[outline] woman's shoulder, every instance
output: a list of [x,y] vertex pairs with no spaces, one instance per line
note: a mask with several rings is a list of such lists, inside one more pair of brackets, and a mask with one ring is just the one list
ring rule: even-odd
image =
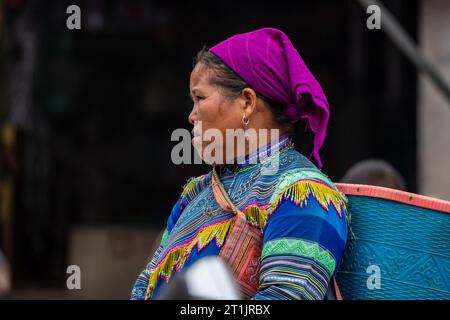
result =
[[345,210],[347,206],[347,200],[344,194],[340,192],[329,177],[298,151],[292,149],[291,151],[280,157],[277,178],[273,187],[270,201],[272,209],[276,207],[278,202],[288,194],[295,197],[299,201],[306,198],[310,195],[314,196],[320,203],[327,207],[332,203],[338,211]]
[[292,149],[287,152],[281,156],[279,158],[278,172],[277,173],[279,177],[278,180],[279,187],[282,187],[287,184],[293,183],[299,180],[303,180],[307,179],[319,181],[334,189],[336,189],[335,185],[327,175],[323,171],[318,168],[307,158],[295,149]]
[[197,196],[203,189],[208,187],[210,179],[211,179],[211,172],[198,176],[196,176],[188,178],[182,188],[183,188],[181,195],[181,201],[184,206],[185,206]]
[[168,219],[167,226],[169,233],[177,222],[179,218],[183,211],[190,202],[208,185],[207,181],[209,178],[209,173],[198,176],[188,178],[182,187],[182,192],[172,209]]

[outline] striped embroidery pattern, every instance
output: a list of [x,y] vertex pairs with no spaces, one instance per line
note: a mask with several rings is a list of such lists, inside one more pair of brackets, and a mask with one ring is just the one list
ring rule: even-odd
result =
[[330,277],[333,274],[336,267],[336,261],[333,255],[326,249],[322,247],[318,243],[301,239],[289,238],[282,238],[269,241],[265,244],[262,253],[262,259],[263,259],[269,256],[278,255],[290,254],[307,258],[312,259],[320,263],[327,271]]
[[138,277],[136,281],[132,290],[130,299],[133,300],[141,300],[143,296],[145,296],[147,289],[149,279],[150,275],[149,271],[146,268]]
[[270,294],[271,297],[275,296],[281,299],[305,299],[312,300],[323,299],[326,293],[328,284],[336,266],[336,262],[332,254],[327,250],[315,242],[294,238],[281,238],[269,241],[263,246],[260,279],[260,295]]
[[188,179],[183,188],[183,191],[181,195],[181,204],[186,205],[196,197],[199,193],[205,187],[204,183],[200,183],[205,179],[203,179],[206,175],[207,174],[196,177],[192,177]]
[[267,256],[261,261],[259,296],[262,298],[266,295],[272,299],[276,297],[279,299],[292,299],[321,300],[325,296],[330,278],[328,272],[316,260],[306,257],[284,254],[285,255]]
[[160,245],[163,246],[165,246],[168,240],[169,234],[168,230],[166,229],[165,229],[162,236],[161,243]]

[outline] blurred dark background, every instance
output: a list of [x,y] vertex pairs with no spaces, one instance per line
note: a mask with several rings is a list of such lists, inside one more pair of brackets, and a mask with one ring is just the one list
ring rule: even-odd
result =
[[[145,252],[134,259],[138,264],[121,269],[130,274],[131,283],[124,280],[120,295],[98,293],[95,297],[125,297],[150,250],[149,245],[165,221],[187,178],[207,172],[209,168],[203,165],[173,165],[170,158],[172,131],[177,128],[191,129],[187,119],[192,106],[188,96],[189,79],[193,57],[204,44],[211,46],[231,35],[269,26],[284,30],[322,85],[331,105],[331,115],[326,142],[321,152],[325,173],[336,182],[351,165],[365,158],[381,158],[393,164],[404,177],[409,191],[417,191],[416,136],[417,72],[381,30],[367,30],[366,25],[367,14],[356,1],[346,0],[247,2],[213,1],[207,2],[98,0],[74,1],[52,0],[40,1],[0,0],[1,53],[0,58],[0,126],[5,127],[1,177],[10,198],[3,197],[4,209],[2,248],[10,259],[13,272],[13,288],[64,288],[67,264],[77,263],[86,248],[104,243],[102,249],[114,244],[113,253],[123,261],[134,250]],[[416,41],[418,25],[418,0],[391,0],[384,3]],[[113,259],[97,264],[95,251],[88,259],[90,268],[101,269],[92,282],[102,275],[108,278],[101,286],[108,292],[114,291]],[[81,30],[68,30],[66,8],[73,3],[81,7]],[[299,123],[295,140],[297,149],[307,156],[311,151],[311,136],[303,133],[305,123]],[[143,238],[132,238],[140,229]],[[103,232],[107,234],[104,239],[94,238]]]

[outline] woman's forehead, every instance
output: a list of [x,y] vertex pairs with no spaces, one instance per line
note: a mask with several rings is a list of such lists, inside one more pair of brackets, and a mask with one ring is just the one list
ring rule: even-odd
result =
[[195,89],[197,87],[201,87],[208,86],[210,85],[209,80],[209,72],[207,67],[202,64],[198,63],[194,68],[191,73],[190,80],[190,84],[191,90]]

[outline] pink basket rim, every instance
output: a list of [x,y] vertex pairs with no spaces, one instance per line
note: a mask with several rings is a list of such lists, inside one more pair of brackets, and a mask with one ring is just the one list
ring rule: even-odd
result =
[[446,213],[450,213],[450,201],[446,201],[444,200],[407,192],[389,188],[377,186],[356,184],[336,183],[335,184],[339,191],[347,195],[363,196],[379,198],[395,201],[428,209],[439,211]]

